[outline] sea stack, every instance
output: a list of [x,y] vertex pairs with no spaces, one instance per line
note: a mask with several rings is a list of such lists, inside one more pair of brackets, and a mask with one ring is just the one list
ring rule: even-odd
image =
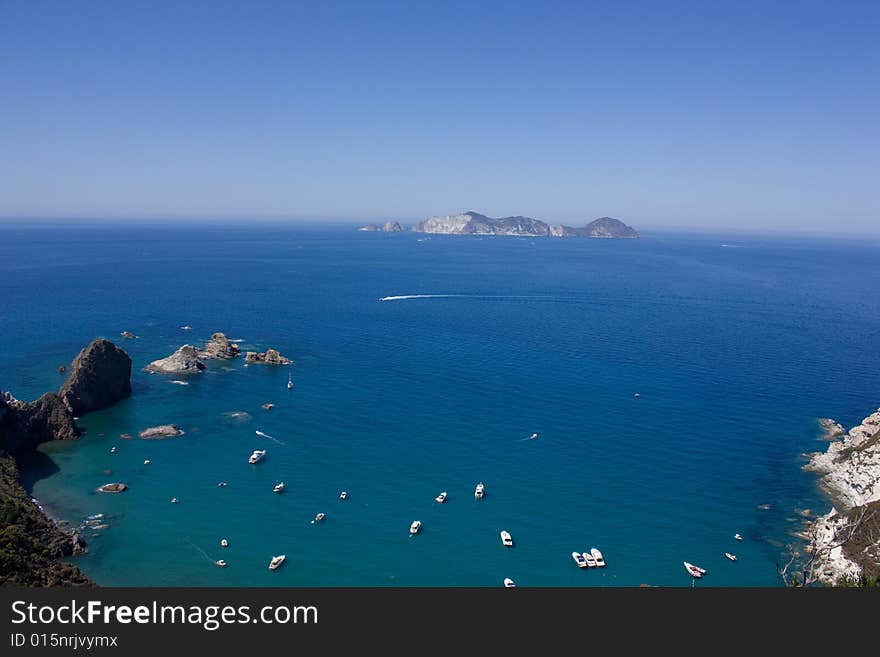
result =
[[211,337],[199,355],[201,358],[210,359],[222,359],[226,360],[234,358],[240,354],[240,348],[236,344],[231,342],[223,332],[216,332]]
[[200,359],[200,353],[193,345],[184,345],[168,357],[151,362],[144,369],[152,373],[192,374],[197,373],[205,369],[205,365]]
[[131,371],[131,360],[127,353],[108,340],[99,339],[92,342],[80,352],[71,364],[69,376],[59,391],[59,395],[67,407],[76,416],[111,406],[121,399],[131,395],[130,375]]
[[247,363],[260,363],[276,365],[283,365],[290,364],[291,360],[283,356],[275,349],[267,349],[267,352],[247,352],[245,359]]

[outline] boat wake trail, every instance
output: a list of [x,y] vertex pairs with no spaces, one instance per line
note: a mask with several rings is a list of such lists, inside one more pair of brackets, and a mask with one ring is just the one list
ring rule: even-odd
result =
[[213,564],[217,561],[210,557],[210,555],[204,550],[191,541],[188,537],[186,540],[190,545],[204,556],[207,560]]
[[286,443],[263,432],[258,430],[254,432],[257,435],[271,440],[275,442],[280,445],[286,446]]
[[415,294],[413,295],[398,295],[382,297],[377,300],[381,302],[398,301],[421,299],[462,299],[485,300],[523,300],[546,301],[572,301],[573,297],[565,297],[546,295],[490,295],[468,294]]

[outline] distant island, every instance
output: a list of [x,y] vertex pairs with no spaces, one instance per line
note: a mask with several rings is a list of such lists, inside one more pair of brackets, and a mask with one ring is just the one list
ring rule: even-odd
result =
[[401,232],[404,230],[398,221],[390,221],[380,226],[376,224],[369,224],[361,227],[357,230],[368,232]]
[[[440,216],[431,217],[411,227],[410,231],[420,233],[460,235],[494,235],[548,237],[628,238],[638,238],[639,234],[634,228],[617,219],[610,217],[602,217],[590,222],[582,227],[572,227],[563,225],[553,226],[543,221],[529,217],[519,216],[492,218],[477,212],[471,211],[456,215]],[[385,223],[383,227],[372,223],[357,230],[364,231],[399,232],[404,230],[397,221]]]

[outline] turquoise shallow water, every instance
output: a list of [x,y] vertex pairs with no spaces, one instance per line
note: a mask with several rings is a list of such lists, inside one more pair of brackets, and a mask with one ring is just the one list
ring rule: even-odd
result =
[[[777,585],[776,564],[797,525],[796,509],[828,510],[812,476],[801,471],[801,453],[823,448],[814,420],[830,415],[851,426],[880,404],[880,272],[877,242],[720,235],[649,234],[636,241],[429,237],[357,233],[350,228],[258,226],[18,226],[0,225],[0,387],[30,399],[62,383],[56,369],[95,336],[109,337],[128,350],[134,361],[132,399],[80,419],[88,434],[79,442],[47,445],[25,478],[35,497],[56,515],[78,523],[87,514],[105,513],[109,526],[89,537],[89,553],[76,563],[104,585],[499,585],[509,575],[521,586],[691,585],[681,561],[698,563],[710,571],[700,585]],[[139,369],[187,342],[201,343],[219,329],[246,349],[274,347],[295,360],[289,369],[214,361],[185,387]],[[118,436],[163,422],[177,422],[187,434],[167,441],[123,440]],[[579,572],[569,554],[594,546],[605,552],[607,569]],[[97,495],[94,488],[113,479],[131,485],[123,495]],[[275,573],[265,567],[275,553],[287,553],[287,563]],[[266,461],[253,467],[245,461],[256,448],[268,449]],[[379,297],[418,294],[451,296],[378,302]],[[517,546],[503,549],[497,532],[510,530]],[[487,484],[485,500],[472,497],[477,481]],[[420,518],[423,533],[410,539],[408,526]],[[442,489],[450,493],[445,506],[432,501]],[[287,482],[284,495],[271,493],[277,480]],[[117,337],[125,329],[140,336],[131,342]],[[210,562],[222,556],[230,565],[221,571]],[[284,444],[254,435],[260,429]],[[297,388],[284,389],[290,371]],[[319,510],[326,522],[309,524]]]

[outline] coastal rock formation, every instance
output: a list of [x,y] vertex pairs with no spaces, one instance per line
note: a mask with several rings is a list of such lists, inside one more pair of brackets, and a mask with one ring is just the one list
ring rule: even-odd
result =
[[205,369],[205,365],[200,359],[200,352],[194,347],[190,345],[184,345],[168,357],[151,362],[144,369],[149,372],[156,373],[190,374],[199,372]]
[[[841,509],[834,508],[810,525],[806,534],[809,540],[808,550],[813,556],[812,568],[816,578],[827,583],[836,583],[843,579],[852,581],[864,576],[876,580],[880,575],[880,408],[838,440],[834,440],[825,452],[811,453],[809,462],[804,468],[821,474],[823,487]],[[823,428],[834,430],[831,421],[823,422]]]
[[470,211],[463,214],[431,217],[413,226],[412,231],[423,233],[465,235],[499,235],[545,237],[629,238],[639,237],[637,231],[619,220],[609,217],[603,217],[595,220],[582,227],[576,228],[562,225],[552,227],[543,221],[527,217],[517,216],[498,218],[491,218],[476,212]]
[[376,224],[368,224],[357,229],[360,231],[367,232],[402,232],[403,230],[402,226],[396,221],[389,221],[380,226]]
[[185,432],[175,424],[167,424],[148,428],[141,431],[138,434],[141,439],[161,439],[180,436]]
[[633,228],[614,218],[608,217],[603,217],[590,222],[586,226],[579,228],[574,228],[563,225],[551,228],[551,235],[555,237],[577,237],[600,238],[638,238],[638,233]]
[[223,332],[217,332],[212,335],[210,340],[206,344],[204,348],[199,354],[200,358],[213,359],[230,359],[235,357],[240,354],[240,349],[237,344],[231,342]]
[[131,369],[131,360],[127,353],[108,340],[99,339],[92,342],[77,355],[70,367],[70,373],[58,394],[74,415],[79,415],[111,406],[121,399],[131,395],[130,377]]
[[41,443],[53,440],[72,440],[80,435],[70,410],[56,393],[46,393],[34,402],[6,401],[0,398],[0,454],[14,454],[31,450]]
[[245,359],[247,363],[261,363],[277,365],[291,364],[291,360],[283,356],[275,349],[267,349],[267,352],[247,352]]

